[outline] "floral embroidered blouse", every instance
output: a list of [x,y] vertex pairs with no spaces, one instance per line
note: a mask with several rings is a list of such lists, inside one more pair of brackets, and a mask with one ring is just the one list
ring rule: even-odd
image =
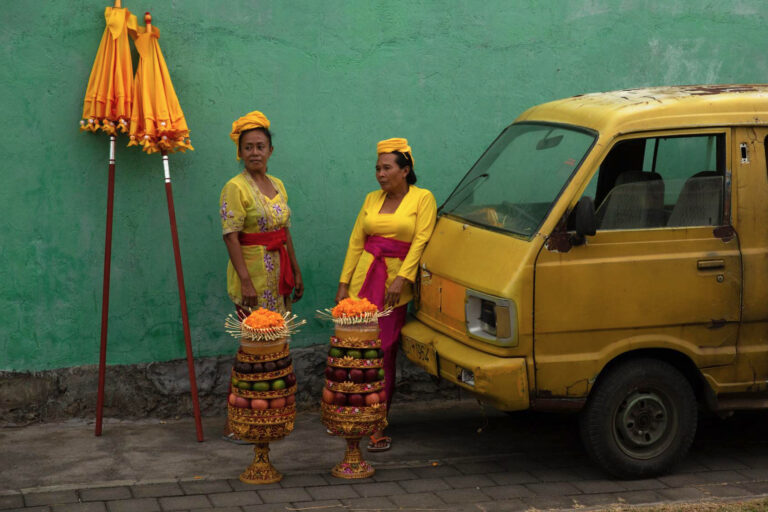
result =
[[[271,231],[290,226],[290,209],[287,204],[287,195],[282,181],[273,176],[267,175],[278,193],[271,199],[263,194],[247,172],[243,171],[227,182],[222,191],[220,201],[220,212],[223,234],[238,232],[250,233]],[[258,294],[258,306],[284,314],[287,308],[284,297],[280,296],[278,289],[280,270],[280,260],[278,251],[266,251],[262,245],[241,246],[244,259],[252,282]],[[242,298],[240,280],[230,260],[227,269],[227,288],[229,296],[235,304],[241,304]]]

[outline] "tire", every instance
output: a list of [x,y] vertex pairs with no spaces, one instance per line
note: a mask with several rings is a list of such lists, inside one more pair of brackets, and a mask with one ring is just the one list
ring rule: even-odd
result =
[[622,363],[612,368],[598,382],[581,414],[580,427],[583,444],[590,457],[605,470],[621,478],[634,478],[654,476],[667,471],[684,458],[694,439],[697,425],[697,402],[690,383],[675,367],[663,361],[644,358]]

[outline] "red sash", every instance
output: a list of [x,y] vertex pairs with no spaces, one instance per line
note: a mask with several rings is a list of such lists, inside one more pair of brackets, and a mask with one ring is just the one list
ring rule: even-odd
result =
[[403,260],[407,256],[411,243],[383,237],[379,236],[369,236],[366,240],[364,247],[365,250],[374,256],[374,260],[370,266],[367,273],[366,278],[357,296],[366,298],[381,309],[384,307],[384,303],[386,282],[388,276],[386,263],[384,258],[397,258]]
[[273,231],[258,233],[239,233],[239,241],[241,245],[246,246],[257,245],[264,246],[267,251],[279,251],[280,255],[280,266],[279,293],[282,295],[289,295],[295,286],[294,276],[286,245],[287,237],[285,229],[283,228]]

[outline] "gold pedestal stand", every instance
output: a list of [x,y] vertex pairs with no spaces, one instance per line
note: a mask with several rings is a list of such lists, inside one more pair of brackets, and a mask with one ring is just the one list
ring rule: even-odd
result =
[[359,446],[361,437],[345,437],[347,445],[344,459],[331,470],[332,475],[339,478],[351,479],[366,478],[373,476],[375,469],[363,459]]
[[294,405],[280,409],[255,410],[235,408],[229,405],[229,420],[232,431],[242,440],[254,442],[254,458],[251,464],[239,477],[242,482],[252,484],[266,484],[278,482],[282,479],[283,475],[273,467],[269,459],[269,443],[283,438],[293,430],[296,410]]
[[322,403],[322,421],[332,434],[344,438],[347,444],[344,459],[332,469],[331,474],[336,477],[347,479],[358,479],[371,477],[376,470],[364,460],[358,444],[362,437],[370,435],[385,428],[387,424],[385,403],[362,407],[344,407]]
[[269,443],[265,442],[254,443],[254,449],[255,455],[252,463],[239,477],[240,481],[250,484],[266,484],[279,482],[284,476],[274,468],[269,460]]

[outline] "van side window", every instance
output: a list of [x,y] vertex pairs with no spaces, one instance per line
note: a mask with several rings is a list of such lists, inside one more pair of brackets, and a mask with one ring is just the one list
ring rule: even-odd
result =
[[644,138],[620,141],[610,151],[601,165],[599,171],[587,188],[586,195],[594,196],[599,230],[618,230],[720,225],[722,221],[725,166],[725,134],[709,134],[705,135]]

